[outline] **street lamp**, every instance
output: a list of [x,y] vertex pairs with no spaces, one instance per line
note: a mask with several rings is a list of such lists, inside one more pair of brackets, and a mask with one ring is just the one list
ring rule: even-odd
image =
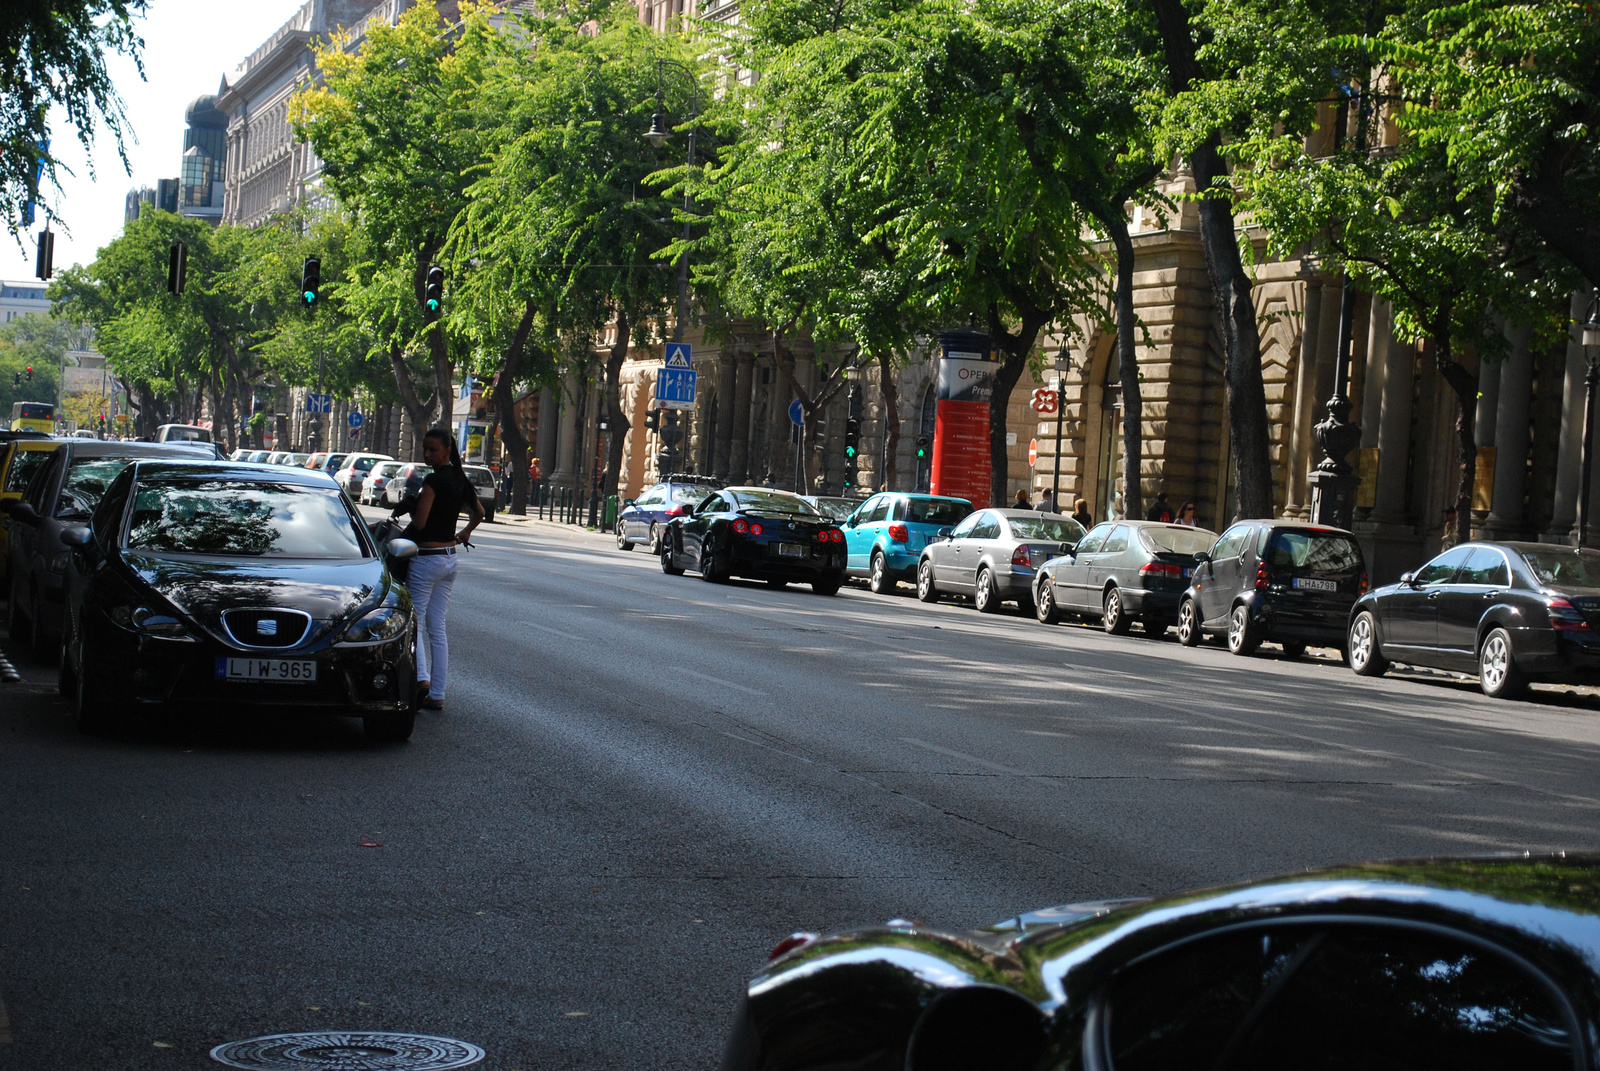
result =
[[[686,153],[688,169],[695,167],[697,126],[701,108],[699,80],[688,66],[675,60],[662,58],[657,61],[658,86],[651,128],[645,135],[646,140],[657,149],[664,147],[671,135],[665,112],[664,93],[664,75],[668,65],[688,76],[693,92]],[[684,194],[684,220],[682,237],[685,247],[679,256],[677,301],[673,342],[682,342],[684,325],[687,315],[689,270],[687,244],[691,236],[692,197],[686,187]],[[665,422],[660,432],[664,445],[661,477],[665,478],[677,462],[676,446],[684,434],[678,426],[678,410],[667,409]]]
[[1062,512],[1060,500],[1060,476],[1065,400],[1065,379],[1072,366],[1070,354],[1067,345],[1063,343],[1054,362],[1054,367],[1057,374],[1056,393],[1056,408],[1057,416],[1056,427],[1054,468],[1052,490],[1052,507],[1056,513]]
[[1591,459],[1593,455],[1593,431],[1596,388],[1600,383],[1600,288],[1596,288],[1592,293],[1585,320],[1582,324],[1580,337],[1586,359],[1584,429],[1580,462],[1580,492],[1578,504],[1579,548],[1588,543],[1588,524]]

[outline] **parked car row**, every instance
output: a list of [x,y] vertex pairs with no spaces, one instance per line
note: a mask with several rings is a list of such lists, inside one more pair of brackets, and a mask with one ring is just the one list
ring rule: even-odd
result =
[[[321,452],[310,454],[239,449],[230,454],[230,460],[309,469],[328,473],[351,498],[362,505],[394,507],[399,505],[407,494],[416,495],[420,492],[422,480],[432,469],[420,463],[398,461],[387,454],[364,452]],[[485,520],[492,522],[498,505],[498,490],[493,472],[486,466],[469,464],[462,466],[485,511]]]
[[1235,655],[1248,656],[1266,642],[1297,659],[1312,645],[1337,649],[1357,674],[1381,675],[1394,663],[1477,674],[1483,692],[1494,697],[1519,697],[1531,683],[1600,683],[1600,551],[1542,544],[1473,542],[1449,549],[1396,583],[1371,591],[1366,562],[1353,534],[1329,526],[1279,519],[1238,521],[1221,533],[1164,522],[1115,520],[1085,531],[1070,516],[1009,509],[974,510],[966,499],[884,492],[861,501],[843,518],[827,516],[834,504],[762,488],[720,488],[704,478],[678,476],[655,486],[624,510],[616,534],[623,550],[647,539],[669,574],[693,569],[714,580],[741,574],[781,584],[804,579],[832,591],[832,547],[811,547],[807,571],[776,563],[772,537],[759,509],[786,511],[810,526],[834,523],[844,540],[843,577],[866,579],[871,592],[887,595],[904,580],[914,580],[918,599],[969,598],[980,612],[993,613],[1009,602],[1048,625],[1070,616],[1099,622],[1109,634],[1126,634],[1135,625],[1155,639],[1175,627],[1179,643],[1192,647],[1216,637]]

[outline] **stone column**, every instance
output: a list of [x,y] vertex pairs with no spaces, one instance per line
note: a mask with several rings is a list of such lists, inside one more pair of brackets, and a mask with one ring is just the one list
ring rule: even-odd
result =
[[1361,449],[1381,448],[1380,439],[1387,360],[1387,343],[1392,322],[1392,310],[1389,303],[1375,299],[1370,304],[1367,345],[1360,413],[1362,434],[1360,444]]
[[1401,343],[1393,336],[1391,311],[1385,304],[1380,317],[1378,303],[1374,301],[1374,325],[1369,352],[1368,369],[1381,360],[1384,369],[1382,389],[1381,412],[1374,410],[1363,423],[1370,421],[1379,425],[1379,459],[1372,521],[1381,524],[1407,525],[1412,520],[1407,514],[1406,479],[1409,461],[1413,391],[1416,359],[1415,347]]
[[[1547,531],[1542,537],[1546,542],[1566,543],[1575,541],[1576,506],[1581,478],[1580,464],[1583,435],[1583,419],[1586,403],[1585,390],[1586,358],[1583,347],[1574,332],[1568,342],[1563,384],[1560,434],[1552,517]],[[1588,300],[1581,291],[1573,295],[1570,311],[1573,322],[1582,322]],[[1591,478],[1591,490],[1595,481]]]
[[1532,330],[1520,325],[1507,331],[1512,346],[1510,355],[1500,369],[1498,402],[1495,420],[1495,477],[1491,512],[1485,523],[1485,536],[1492,539],[1514,538],[1522,534],[1526,474],[1529,446],[1529,411],[1533,366],[1529,343]]
[[749,353],[741,353],[736,356],[735,379],[732,397],[733,421],[729,473],[730,481],[737,483],[748,483],[750,479],[751,427],[754,368],[754,355]]
[[1479,376],[1479,393],[1474,427],[1476,443],[1480,447],[1491,447],[1495,445],[1502,367],[1500,363],[1480,361]]
[[1314,411],[1317,406],[1315,371],[1324,283],[1320,277],[1313,276],[1306,280],[1301,342],[1297,366],[1296,393],[1290,455],[1290,468],[1284,516],[1306,517],[1309,499],[1307,475],[1317,459],[1311,428],[1315,422]]
[[548,478],[560,486],[572,486],[576,472],[574,466],[578,424],[581,415],[578,404],[579,386],[577,373],[569,370],[563,377],[562,389],[559,393],[559,420],[556,445],[556,461],[554,470],[547,469]]
[[711,472],[719,481],[728,482],[735,415],[734,394],[736,371],[735,359],[732,354],[724,353],[717,358],[717,407],[715,427],[706,429],[714,436],[710,453]]
[[554,465],[558,438],[558,426],[560,407],[559,393],[550,387],[542,387],[539,396],[539,418],[534,456],[540,459],[540,467],[546,478],[550,476]]

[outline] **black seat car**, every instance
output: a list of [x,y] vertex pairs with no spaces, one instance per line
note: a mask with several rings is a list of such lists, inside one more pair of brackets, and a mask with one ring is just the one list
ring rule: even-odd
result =
[[1543,544],[1515,543],[1469,543],[1447,550],[1395,584],[1368,593],[1356,602],[1348,625],[1351,669],[1362,675],[1381,675],[1393,661],[1478,674],[1482,690],[1491,697],[1510,698],[1523,694],[1529,682],[1591,683],[1600,678],[1600,552]]
[[1196,553],[1191,582],[1178,607],[1178,637],[1186,646],[1196,646],[1208,633],[1224,633],[1230,651],[1243,656],[1251,653],[1264,641],[1279,643],[1288,657],[1299,657],[1309,644],[1344,648],[1351,606],[1367,590],[1368,578],[1362,552],[1350,532],[1326,526],[1283,520],[1243,520],[1226,529],[1209,552]]

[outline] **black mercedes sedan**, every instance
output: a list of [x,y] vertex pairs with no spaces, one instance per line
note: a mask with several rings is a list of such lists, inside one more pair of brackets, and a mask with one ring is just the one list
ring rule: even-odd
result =
[[845,579],[846,547],[842,530],[807,500],[789,492],[757,487],[733,487],[708,493],[690,515],[671,518],[662,535],[660,558],[663,571],[672,576],[693,568],[707,581],[720,582],[734,576],[765,580],[771,586],[782,587],[791,582],[809,583],[816,594],[831,595],[838,591]]
[[1357,674],[1379,676],[1394,662],[1478,674],[1483,693],[1495,698],[1513,698],[1525,692],[1529,682],[1594,683],[1600,674],[1600,552],[1546,544],[1474,542],[1450,548],[1395,584],[1371,591],[1354,603],[1349,622],[1350,665]]
[[1338,867],[1158,899],[1074,904],[1023,914],[975,932],[937,930],[905,919],[826,937],[798,933],[779,943],[767,968],[751,980],[737,1006],[723,1071],[958,1071],[1092,1071],[1438,1069],[1485,1071],[1593,1071],[1600,1032],[1600,857],[1562,856],[1426,860]]
[[409,592],[391,577],[384,556],[410,557],[416,545],[399,539],[380,549],[347,498],[325,473],[283,467],[221,462],[137,461],[111,483],[89,522],[65,530],[62,541],[73,549],[68,575],[60,688],[75,701],[81,730],[106,730],[131,708],[162,704],[192,705],[220,718],[249,707],[361,716],[369,739],[404,740],[412,733],[416,702],[415,629]]

